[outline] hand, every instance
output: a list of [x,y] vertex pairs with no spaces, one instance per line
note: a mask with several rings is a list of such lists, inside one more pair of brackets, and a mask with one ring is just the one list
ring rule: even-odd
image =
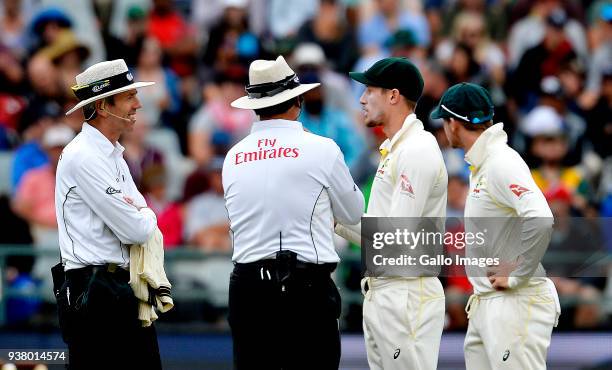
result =
[[497,265],[491,266],[490,265],[487,271],[487,276],[493,288],[497,290],[504,290],[509,288],[509,279],[510,275],[519,265],[521,261],[521,257],[514,262],[501,262]]

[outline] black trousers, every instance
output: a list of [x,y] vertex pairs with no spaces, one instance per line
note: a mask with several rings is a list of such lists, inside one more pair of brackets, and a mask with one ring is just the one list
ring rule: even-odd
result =
[[298,268],[292,271],[290,278],[282,283],[277,275],[277,270],[273,261],[236,265],[231,276],[229,294],[229,323],[231,327],[233,343],[234,368],[239,370],[250,369],[315,369],[319,370],[338,369],[340,358],[340,339],[338,323],[341,307],[340,295],[330,275],[336,264],[319,265],[319,268]]
[[69,363],[67,368],[71,370],[92,369],[162,369],[156,332],[153,326],[143,328],[138,318],[138,302],[129,284],[129,272],[121,269],[111,272],[104,266],[90,266],[82,269],[66,271],[66,279],[57,296],[59,320],[63,338],[68,346],[69,354]]

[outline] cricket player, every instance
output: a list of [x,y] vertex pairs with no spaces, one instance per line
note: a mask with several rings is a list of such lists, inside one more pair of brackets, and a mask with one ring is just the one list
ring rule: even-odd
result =
[[[549,243],[552,231],[553,217],[545,198],[534,182],[528,167],[518,153],[509,147],[502,123],[493,124],[493,104],[487,90],[475,84],[461,83],[448,89],[431,115],[435,119],[443,119],[445,132],[452,147],[464,148],[466,161],[471,165],[470,187],[465,208],[466,232],[486,231],[485,244],[481,247],[466,245],[466,256],[475,258],[490,257],[500,258],[500,263],[494,263],[483,272],[476,268],[466,265],[466,273],[475,290],[466,307],[469,323],[464,345],[466,368],[472,370],[501,369],[546,369],[545,362],[553,328],[556,324],[560,313],[558,297],[554,286],[545,273],[540,261]],[[482,219],[489,220],[484,230],[478,226]]]
[[[414,113],[415,106],[422,93],[424,83],[420,72],[407,58],[384,58],[362,73],[350,72],[351,78],[366,85],[366,89],[360,99],[366,125],[370,127],[381,126],[387,138],[380,147],[381,159],[372,187],[371,194],[365,216],[376,217],[445,217],[447,197],[447,173],[439,147],[433,135],[426,131]],[[365,296],[363,308],[363,326],[370,369],[397,369],[436,370],[438,353],[445,314],[445,302],[443,288],[437,276],[404,278],[363,278],[362,285]],[[360,244],[360,225],[350,226],[337,223],[336,233],[356,243]]]

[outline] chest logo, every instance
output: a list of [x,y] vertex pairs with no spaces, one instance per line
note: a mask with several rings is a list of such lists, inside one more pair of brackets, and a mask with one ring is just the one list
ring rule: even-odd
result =
[[408,178],[405,174],[401,174],[400,177],[400,191],[403,193],[408,195],[414,199],[415,195],[412,184]]
[[118,189],[116,189],[112,187],[108,187],[106,190],[106,194],[112,195],[115,194],[122,193],[122,191]]
[[471,196],[475,198],[480,198],[481,193],[486,187],[486,180],[484,177],[480,177],[476,183],[474,187],[471,192]]
[[532,192],[529,189],[524,187],[517,184],[511,184],[510,186],[509,184],[509,189],[520,199],[524,194]]

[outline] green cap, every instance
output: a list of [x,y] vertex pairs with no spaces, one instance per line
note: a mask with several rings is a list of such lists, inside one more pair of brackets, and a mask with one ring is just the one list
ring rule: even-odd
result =
[[402,47],[413,47],[418,45],[418,42],[414,33],[409,29],[400,29],[391,36],[386,40],[385,45],[387,48]]
[[490,96],[486,89],[478,85],[464,82],[455,85],[451,87],[445,92],[437,106],[430,115],[431,119],[450,118],[458,119],[475,124],[482,123],[490,121],[494,115],[494,106]]
[[388,89],[398,89],[403,96],[412,101],[417,102],[422,93],[424,84],[421,74],[416,66],[406,58],[398,57],[389,57],[378,61],[364,72],[350,72],[349,75],[352,79],[369,86],[380,87]]

